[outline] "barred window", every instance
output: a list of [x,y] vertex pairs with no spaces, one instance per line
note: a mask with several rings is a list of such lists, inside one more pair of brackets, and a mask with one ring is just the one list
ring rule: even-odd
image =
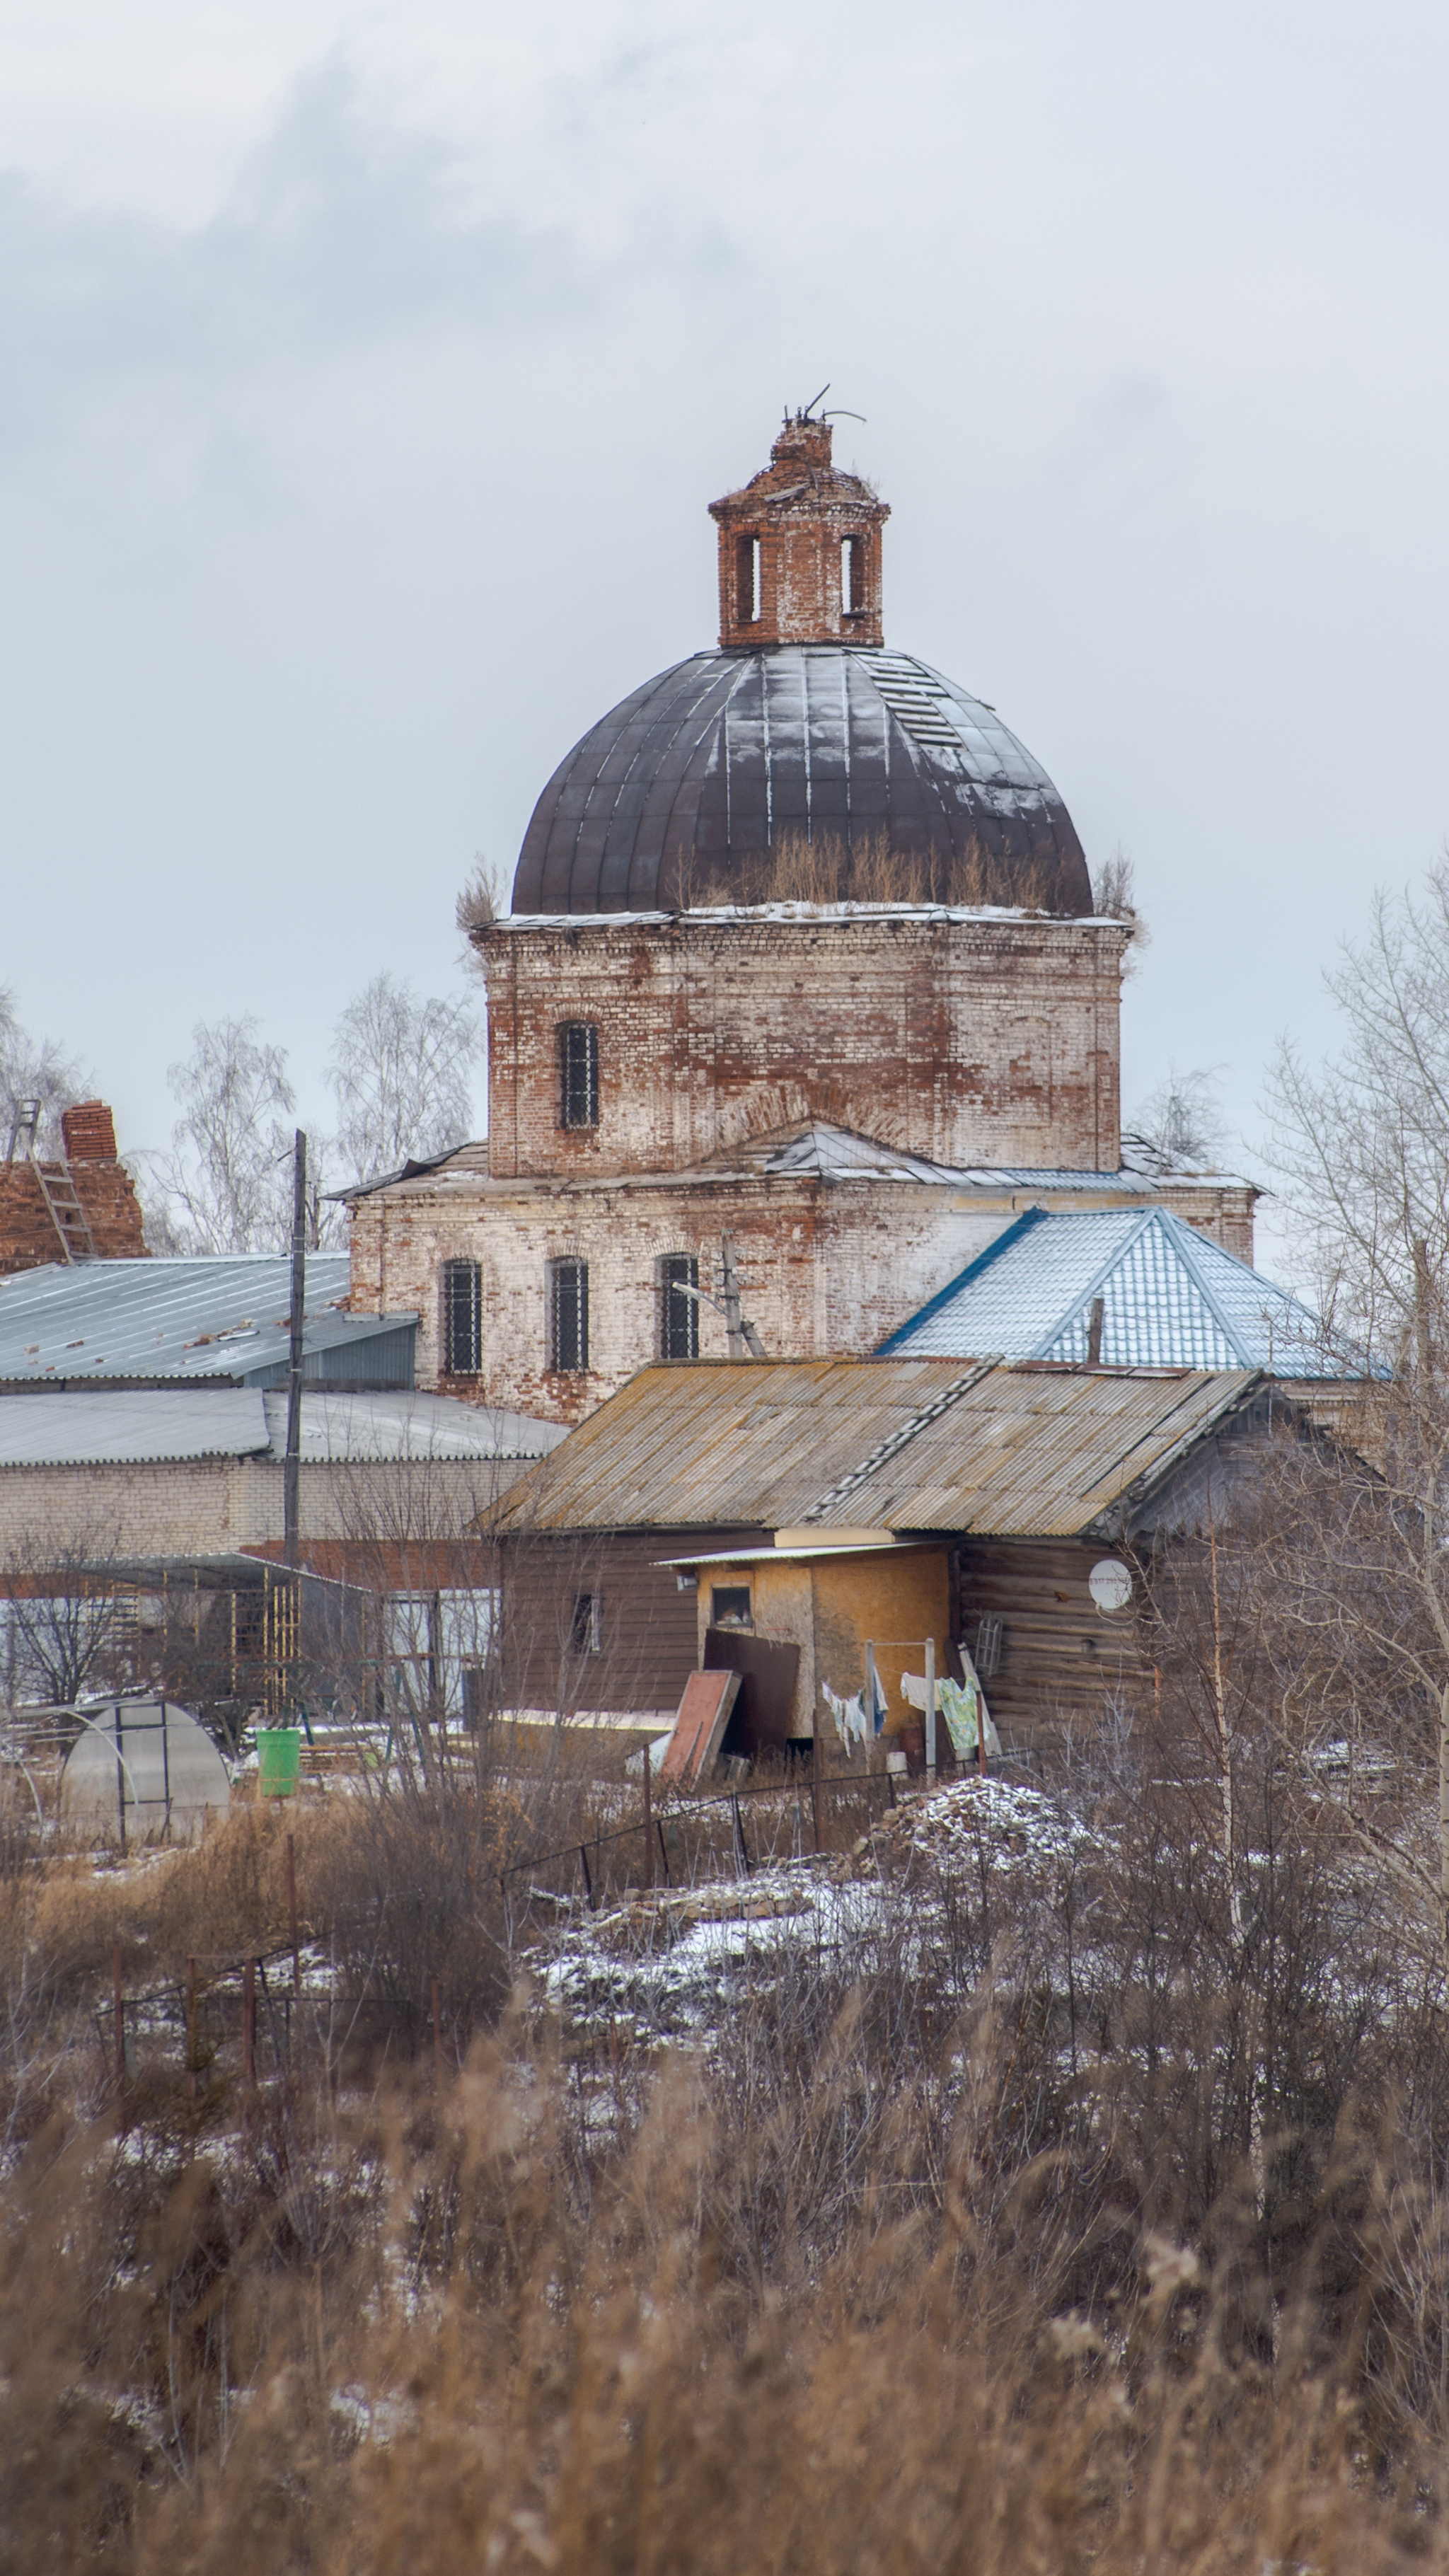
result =
[[566,1129],[589,1129],[599,1124],[599,1032],[595,1023],[572,1021],[560,1024],[558,1033],[560,1086],[560,1123]]
[[482,1372],[482,1273],[480,1263],[463,1257],[446,1260],[442,1268],[442,1332],[444,1373],[454,1375],[472,1375]]
[[549,1265],[550,1366],[559,1371],[584,1371],[589,1363],[588,1265],[578,1260],[560,1260]]
[[697,1298],[680,1292],[698,1286],[698,1260],[693,1256],[667,1256],[662,1263],[661,1354],[666,1359],[696,1359],[699,1354],[699,1310]]

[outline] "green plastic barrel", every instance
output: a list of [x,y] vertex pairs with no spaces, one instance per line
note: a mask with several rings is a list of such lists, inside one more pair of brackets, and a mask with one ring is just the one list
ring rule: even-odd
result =
[[300,1728],[275,1726],[257,1730],[260,1792],[264,1796],[286,1797],[296,1793],[299,1785],[302,1732]]

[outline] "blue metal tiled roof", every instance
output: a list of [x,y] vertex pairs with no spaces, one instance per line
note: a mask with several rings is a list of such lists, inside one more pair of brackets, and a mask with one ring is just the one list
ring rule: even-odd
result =
[[1328,1354],[1318,1319],[1309,1308],[1169,1211],[1159,1207],[1074,1213],[1029,1209],[953,1281],[880,1346],[891,1357],[972,1357],[986,1354],[1081,1364],[1087,1360],[1091,1303],[1103,1299],[1103,1365],[1228,1370],[1259,1367],[1279,1377],[1338,1378],[1358,1373],[1340,1357]]

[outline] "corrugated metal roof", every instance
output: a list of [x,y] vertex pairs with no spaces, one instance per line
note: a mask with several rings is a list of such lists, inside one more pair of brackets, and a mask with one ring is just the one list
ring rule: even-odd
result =
[[[450,1461],[543,1458],[567,1436],[565,1427],[516,1413],[476,1406],[454,1398],[410,1390],[380,1389],[354,1393],[307,1391],[303,1394],[300,1455],[305,1463],[394,1459]],[[285,1391],[264,1396],[272,1457],[284,1457],[288,1402]]]
[[[287,1257],[258,1255],[109,1260],[70,1267],[52,1265],[0,1280],[0,1382],[42,1383],[48,1379],[121,1378],[231,1379],[253,1382],[287,1366],[290,1277]],[[315,1252],[308,1255],[304,1347],[310,1358],[394,1333],[416,1320],[401,1314],[380,1319],[346,1314],[350,1259],[346,1252]]]
[[496,1526],[516,1532],[702,1526],[934,1528],[1003,1536],[1073,1535],[1082,1532],[1234,1410],[1257,1380],[1254,1372],[1142,1374],[1062,1371],[936,1359],[708,1363],[647,1369],[588,1418],[547,1462],[512,1489],[497,1514]]
[[1074,1212],[1027,1211],[955,1279],[881,1346],[882,1356],[957,1356],[989,1348],[1011,1358],[1038,1358],[1080,1364],[1086,1361],[1091,1304],[1100,1295],[1105,1306],[1101,1361],[1119,1367],[1259,1368],[1285,1378],[1342,1378],[1358,1372],[1327,1352],[1318,1319],[1311,1310],[1179,1217],[1162,1208]]
[[[0,1398],[0,1468],[183,1461],[213,1457],[282,1459],[285,1451],[287,1394],[204,1386],[140,1390],[84,1386],[19,1392]],[[566,1437],[564,1427],[413,1390],[369,1390],[357,1394],[307,1389],[302,1400],[301,1457],[307,1464],[394,1459],[453,1461],[543,1458]]]
[[0,1469],[174,1462],[265,1453],[270,1442],[263,1395],[253,1389],[202,1387],[184,1389],[41,1391],[0,1399]]

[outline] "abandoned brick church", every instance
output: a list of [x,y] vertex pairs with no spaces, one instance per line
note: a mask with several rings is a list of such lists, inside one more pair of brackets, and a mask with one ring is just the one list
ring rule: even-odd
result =
[[729,1238],[745,1320],[769,1356],[867,1355],[1029,1206],[1068,1211],[1162,1204],[1250,1260],[1253,1190],[1240,1180],[1124,1163],[1119,1102],[1119,990],[1130,925],[1095,913],[1086,857],[1058,790],[990,707],[883,637],[882,542],[887,509],[865,482],[833,466],[829,422],[796,414],[776,437],[768,467],[711,508],[719,530],[720,642],[642,685],[569,751],[538,800],[517,865],[510,913],[473,930],[488,1002],[488,1138],[353,1195],[351,1306],[364,1312],[419,1312],[418,1383],[508,1409],[573,1423],[651,1360],[727,1354],[722,1244]]

